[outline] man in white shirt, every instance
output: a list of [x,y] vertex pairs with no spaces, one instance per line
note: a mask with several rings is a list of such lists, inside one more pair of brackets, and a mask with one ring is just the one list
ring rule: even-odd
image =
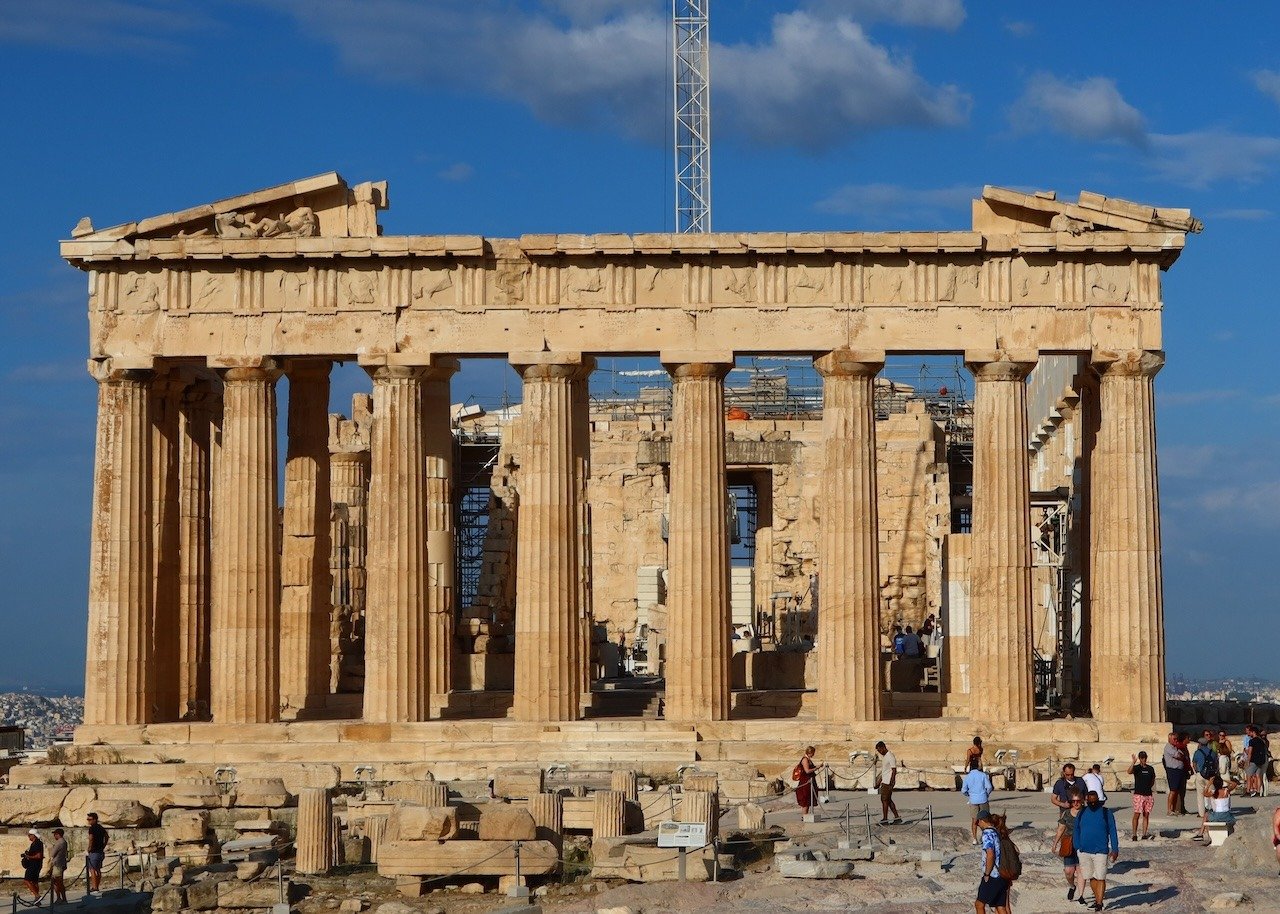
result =
[[1085,773],[1083,777],[1086,787],[1086,793],[1090,791],[1097,793],[1101,804],[1105,805],[1107,800],[1107,796],[1103,787],[1103,781],[1100,764],[1094,763],[1090,770]]
[[896,781],[896,774],[898,763],[894,754],[888,750],[886,744],[882,741],[876,744],[875,749],[880,758],[877,778],[882,808],[882,818],[879,824],[884,825],[890,824],[889,813],[893,812],[893,824],[900,824],[902,820],[898,810],[892,799],[893,791]]

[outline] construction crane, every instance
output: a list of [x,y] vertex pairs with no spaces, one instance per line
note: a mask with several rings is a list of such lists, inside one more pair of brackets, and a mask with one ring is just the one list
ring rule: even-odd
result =
[[681,233],[705,233],[711,231],[710,83],[709,0],[672,0],[673,37],[675,205],[675,229]]

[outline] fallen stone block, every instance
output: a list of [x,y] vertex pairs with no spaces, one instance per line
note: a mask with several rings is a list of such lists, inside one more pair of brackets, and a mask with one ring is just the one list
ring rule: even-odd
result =
[[11,788],[0,790],[0,825],[11,826],[45,826],[59,823],[59,814],[70,789],[65,787],[31,787],[16,789]]
[[[263,879],[258,881],[245,883],[237,880],[224,881],[218,884],[217,900],[219,908],[271,908],[281,901],[280,888],[275,879]],[[290,880],[283,882],[285,894],[285,902],[291,904],[303,898],[302,886]]]
[[457,809],[452,807],[434,807],[400,806],[389,817],[384,839],[401,840],[448,840],[457,836],[459,829]]
[[789,878],[828,879],[845,878],[853,872],[853,865],[847,861],[804,859],[798,857],[782,856],[775,859],[776,868],[780,876]]
[[543,773],[541,768],[512,767],[499,770],[494,777],[494,792],[497,796],[526,799],[543,791]]
[[186,887],[186,904],[190,909],[200,911],[217,909],[218,905],[218,887],[220,880],[207,878],[203,880],[197,881]]
[[1208,906],[1210,910],[1215,910],[1235,908],[1241,906],[1245,901],[1246,897],[1243,893],[1229,892],[1224,892],[1216,895],[1212,898]]
[[747,803],[737,808],[737,825],[739,829],[746,831],[759,831],[765,828],[766,817],[763,807],[753,803]]
[[289,805],[292,799],[281,778],[245,778],[235,783],[233,805],[248,807],[275,808]]
[[[429,841],[386,841],[381,845],[377,867],[378,873],[383,876],[436,876],[457,872],[480,876],[502,876],[516,873],[514,842],[507,840],[493,841],[480,840]],[[559,855],[556,847],[551,841],[521,841],[520,852],[520,872],[526,875],[543,875],[557,872],[559,865]]]
[[162,825],[166,831],[166,835],[170,843],[201,841],[205,839],[208,829],[208,813],[203,810],[172,809],[165,812],[162,817]]
[[483,809],[480,816],[478,832],[481,840],[495,841],[534,840],[536,836],[536,825],[532,816],[527,809],[503,804],[494,804]]
[[176,843],[168,845],[165,852],[170,856],[177,858],[182,864],[202,866],[215,862],[218,855],[208,843],[202,842],[195,842],[191,843]]
[[[679,853],[677,849],[655,847],[652,837],[628,836],[614,839],[592,839],[592,877],[624,879],[635,882],[661,882],[679,880]],[[691,850],[686,853],[686,880],[693,882],[711,881],[715,867],[715,850],[709,846],[698,850]]]
[[152,896],[151,907],[153,911],[176,912],[186,907],[186,891],[182,886],[162,885],[155,889]]

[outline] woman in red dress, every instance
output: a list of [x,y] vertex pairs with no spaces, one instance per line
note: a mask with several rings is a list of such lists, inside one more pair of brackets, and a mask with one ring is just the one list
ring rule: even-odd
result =
[[808,746],[804,754],[793,770],[793,778],[797,780],[796,795],[798,804],[802,807],[804,815],[809,815],[816,799],[815,780],[817,768],[813,761],[815,746]]

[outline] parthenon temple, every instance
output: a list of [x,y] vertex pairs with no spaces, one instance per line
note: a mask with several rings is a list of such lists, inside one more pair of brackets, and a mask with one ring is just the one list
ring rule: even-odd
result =
[[[90,369],[99,384],[84,720],[75,741],[146,761],[157,745],[180,745],[188,762],[260,759],[415,766],[484,745],[494,761],[785,759],[806,742],[837,746],[884,734],[947,746],[982,730],[1023,746],[1161,740],[1167,723],[1153,378],[1163,364],[1161,278],[1200,224],[1187,210],[1148,207],[1083,191],[1075,201],[988,186],[973,203],[971,231],[473,236],[381,234],[386,182],[351,185],[334,172],[103,230],[82,219],[61,254],[89,277]],[[521,386],[506,402],[475,402],[453,376],[470,359],[505,359]],[[372,391],[339,401],[334,371],[364,369]],[[927,627],[915,649],[894,652],[894,626]]]

